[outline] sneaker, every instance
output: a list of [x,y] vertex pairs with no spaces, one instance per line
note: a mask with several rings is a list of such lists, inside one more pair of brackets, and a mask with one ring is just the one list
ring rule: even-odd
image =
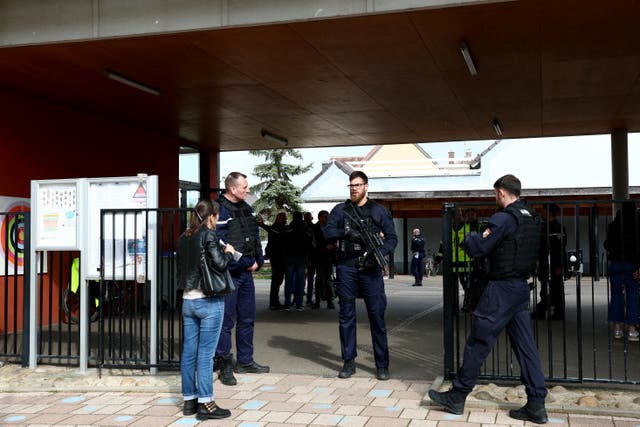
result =
[[627,339],[630,341],[639,341],[639,337],[640,335],[637,329],[632,331],[629,331],[627,335]]
[[614,330],[614,334],[613,335],[615,339],[621,339],[623,336],[624,335],[622,329],[620,328]]
[[355,365],[355,361],[356,360],[352,359],[350,360],[346,360],[344,363],[342,370],[339,372],[338,377],[341,378],[346,379],[344,378],[349,378],[354,374],[355,374],[356,369]]
[[285,306],[284,309],[284,311],[289,312],[291,312],[292,309],[291,306]]
[[274,304],[269,306],[269,309],[274,311],[281,310],[282,310],[286,307],[282,304]]
[[183,414],[183,415],[187,416],[195,414],[197,410],[198,405],[197,398],[192,399],[184,401]]
[[296,306],[296,311],[299,312],[300,312],[304,311],[304,307],[302,306],[298,306],[297,308]]
[[198,404],[196,419],[200,420],[213,419],[221,419],[229,417],[232,413],[227,409],[220,408],[214,401],[210,401],[210,402]]
[[270,372],[270,367],[261,365],[254,361],[247,364],[237,364],[235,370],[238,373],[252,373],[259,374],[266,373]]

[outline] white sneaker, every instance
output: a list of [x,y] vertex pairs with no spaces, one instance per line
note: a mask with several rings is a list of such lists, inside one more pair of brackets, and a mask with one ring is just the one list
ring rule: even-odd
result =
[[621,339],[623,336],[624,335],[622,330],[621,328],[619,329],[615,329],[614,332],[614,338],[617,339]]
[[627,339],[630,341],[639,341],[639,337],[640,335],[637,329],[633,331],[629,331],[627,335]]

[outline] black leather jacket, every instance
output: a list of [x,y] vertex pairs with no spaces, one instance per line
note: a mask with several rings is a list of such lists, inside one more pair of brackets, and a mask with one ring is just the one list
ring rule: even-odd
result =
[[200,268],[200,256],[203,245],[204,244],[211,257],[207,258],[212,261],[210,267],[221,272],[228,268],[228,264],[232,260],[233,254],[229,252],[224,252],[215,230],[202,227],[189,238],[183,233],[180,237],[178,244],[177,257],[177,267],[178,289],[199,289],[202,279]]

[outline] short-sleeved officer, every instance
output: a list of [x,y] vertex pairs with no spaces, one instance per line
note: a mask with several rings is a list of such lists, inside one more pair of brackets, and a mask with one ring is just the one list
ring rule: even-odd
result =
[[367,230],[380,236],[383,244],[379,248],[383,257],[393,253],[397,243],[397,238],[391,214],[386,208],[367,197],[368,181],[367,175],[360,171],[353,171],[349,178],[350,199],[335,206],[330,213],[327,225],[323,231],[328,242],[339,241],[336,271],[336,288],[340,303],[339,318],[339,326],[342,358],[344,365],[338,376],[342,378],[348,378],[355,373],[356,343],[356,298],[360,297],[364,299],[369,319],[376,369],[376,377],[381,380],[389,380],[389,357],[386,326],[384,316],[387,302],[384,290],[383,274],[381,267],[367,246],[364,234]]
[[430,399],[455,414],[462,414],[466,398],[475,385],[483,364],[502,330],[506,328],[512,348],[521,367],[521,379],[525,387],[528,402],[522,408],[508,412],[512,418],[531,421],[539,424],[547,422],[545,399],[547,393],[539,357],[533,336],[529,311],[530,290],[526,280],[533,272],[538,256],[541,226],[539,216],[527,207],[524,201],[519,199],[521,187],[520,181],[514,175],[505,175],[497,180],[494,185],[496,203],[501,210],[490,217],[487,228],[481,233],[473,231],[464,240],[464,248],[473,257],[489,257],[489,282],[482,294],[478,305],[473,314],[474,320],[471,332],[466,341],[463,363],[453,381],[453,387],[448,392],[429,391]]

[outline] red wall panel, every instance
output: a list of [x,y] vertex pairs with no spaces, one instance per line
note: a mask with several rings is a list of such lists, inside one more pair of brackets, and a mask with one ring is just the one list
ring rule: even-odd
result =
[[133,176],[140,172],[159,176],[159,207],[178,207],[178,160],[180,140],[133,126],[94,116],[85,112],[34,99],[4,93],[0,93],[0,101],[3,106],[0,118],[0,157],[2,164],[0,168],[0,196],[30,197],[30,180],[92,177]]

